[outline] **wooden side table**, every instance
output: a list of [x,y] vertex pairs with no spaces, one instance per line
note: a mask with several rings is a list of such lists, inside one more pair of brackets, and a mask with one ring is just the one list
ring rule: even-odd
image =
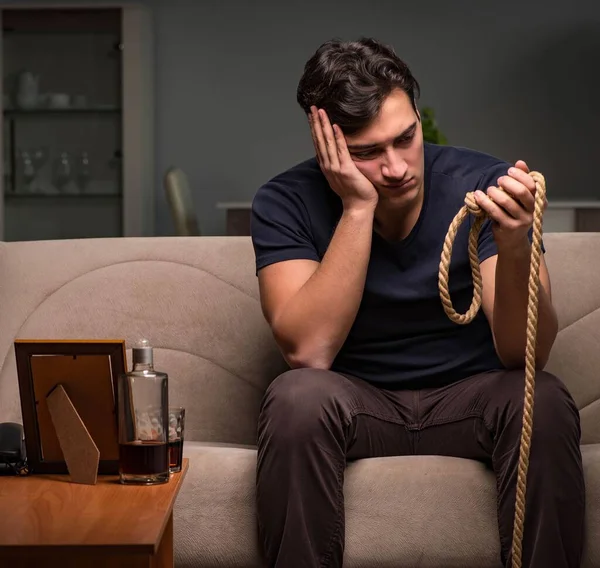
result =
[[116,476],[99,476],[97,484],[93,486],[70,483],[68,475],[34,475],[27,477],[0,477],[0,565],[15,568],[52,567],[71,568],[173,568],[173,506],[189,465],[187,457],[183,463],[182,471],[172,475],[168,483],[152,486],[122,486]]

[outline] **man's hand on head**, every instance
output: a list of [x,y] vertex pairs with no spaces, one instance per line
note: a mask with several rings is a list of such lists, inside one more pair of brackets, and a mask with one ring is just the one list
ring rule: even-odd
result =
[[354,163],[347,147],[345,138],[339,126],[331,124],[325,110],[312,107],[309,116],[309,122],[318,161],[321,169],[333,191],[341,198],[345,209],[362,209],[366,208],[374,210],[378,200],[378,195],[374,186],[358,169]]

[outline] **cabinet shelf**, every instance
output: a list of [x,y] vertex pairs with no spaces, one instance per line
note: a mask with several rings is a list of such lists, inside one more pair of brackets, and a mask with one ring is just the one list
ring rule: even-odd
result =
[[9,200],[16,199],[64,199],[71,198],[69,199],[78,198],[122,198],[122,193],[100,193],[96,192],[94,193],[90,192],[88,193],[84,192],[78,193],[31,193],[9,192],[5,192],[5,199]]
[[72,115],[93,114],[121,114],[121,108],[116,106],[99,106],[97,107],[87,107],[51,108],[19,109],[4,109],[3,113],[5,117],[36,116]]

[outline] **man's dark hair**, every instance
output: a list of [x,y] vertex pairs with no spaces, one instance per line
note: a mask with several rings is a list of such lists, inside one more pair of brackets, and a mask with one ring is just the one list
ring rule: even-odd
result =
[[337,124],[345,134],[350,135],[358,132],[365,128],[377,115],[385,98],[395,89],[400,89],[407,94],[416,113],[416,101],[420,92],[419,84],[413,76],[408,66],[397,56],[392,48],[372,38],[362,38],[356,41],[345,41],[334,39],[322,44],[307,62],[297,90],[297,102],[308,115],[311,105],[325,109],[332,124]]

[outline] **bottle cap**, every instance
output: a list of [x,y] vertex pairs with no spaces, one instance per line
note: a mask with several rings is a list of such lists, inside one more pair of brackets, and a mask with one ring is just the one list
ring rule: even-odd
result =
[[148,340],[146,339],[140,339],[132,349],[133,364],[147,364],[151,365],[153,362],[153,350]]

